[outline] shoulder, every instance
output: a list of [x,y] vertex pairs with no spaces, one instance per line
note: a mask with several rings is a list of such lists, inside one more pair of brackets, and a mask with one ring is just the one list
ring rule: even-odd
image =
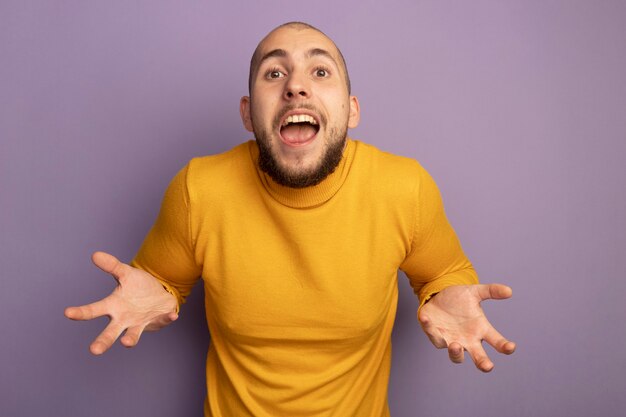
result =
[[372,145],[359,141],[355,141],[356,146],[355,165],[355,170],[373,186],[379,187],[383,189],[394,190],[405,192],[414,190],[418,187],[420,182],[429,178],[429,174],[417,160],[383,151]]
[[192,159],[188,164],[187,169],[189,179],[200,178],[204,179],[208,176],[217,175],[228,175],[250,161],[249,142],[244,142],[225,152],[217,154],[197,157]]
[[244,142],[223,153],[193,158],[183,169],[186,185],[192,200],[196,197],[225,196],[237,188],[254,181],[255,172],[250,153],[250,142]]

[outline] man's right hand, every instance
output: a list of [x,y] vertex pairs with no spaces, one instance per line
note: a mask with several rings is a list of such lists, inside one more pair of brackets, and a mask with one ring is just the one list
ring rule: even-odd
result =
[[73,320],[88,320],[107,315],[111,321],[90,346],[90,351],[95,355],[100,355],[110,348],[118,337],[125,331],[124,335],[120,340],[121,344],[127,347],[132,347],[137,344],[143,331],[153,331],[158,330],[176,320],[178,316],[176,311],[177,301],[173,295],[166,291],[159,281],[147,272],[122,263],[112,255],[102,252],[95,252],[92,256],[92,260],[97,267],[110,274],[116,279],[118,285],[110,295],[99,301],[86,305],[75,307],[69,307],[65,309],[65,316]]

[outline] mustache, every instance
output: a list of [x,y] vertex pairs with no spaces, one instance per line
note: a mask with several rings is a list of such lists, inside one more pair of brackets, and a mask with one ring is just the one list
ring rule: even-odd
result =
[[285,114],[293,110],[300,109],[308,110],[314,112],[318,117],[320,123],[326,125],[326,118],[313,104],[303,103],[298,105],[292,104],[287,105],[280,110],[273,120],[273,128],[278,129]]

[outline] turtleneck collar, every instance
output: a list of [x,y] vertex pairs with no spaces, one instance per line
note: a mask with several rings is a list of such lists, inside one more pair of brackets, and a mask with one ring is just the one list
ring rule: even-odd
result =
[[355,142],[348,137],[346,146],[344,150],[342,159],[334,171],[320,183],[314,186],[298,189],[284,186],[277,183],[267,174],[260,169],[258,165],[259,150],[255,141],[250,141],[249,146],[251,157],[261,182],[266,191],[278,202],[288,207],[301,209],[310,208],[322,205],[333,197],[339,190],[344,183],[350,170],[351,165],[355,154]]

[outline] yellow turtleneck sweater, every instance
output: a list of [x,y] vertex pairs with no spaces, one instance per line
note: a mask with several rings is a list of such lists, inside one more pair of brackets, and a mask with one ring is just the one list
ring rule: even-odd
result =
[[349,140],[342,160],[334,173],[317,186],[298,190],[280,186],[257,168],[258,147],[252,140],[223,154],[193,159],[170,183],[159,216],[132,264],[155,275],[182,303],[199,277],[203,278],[206,297],[206,317],[212,339],[207,359],[207,396],[204,415],[218,417],[296,417],[305,416],[366,417],[388,417],[387,392],[391,354],[391,336],[397,304],[397,270],[404,270],[422,303],[447,286],[479,282],[446,218],[437,187],[426,171],[415,161],[385,153],[365,143]]

